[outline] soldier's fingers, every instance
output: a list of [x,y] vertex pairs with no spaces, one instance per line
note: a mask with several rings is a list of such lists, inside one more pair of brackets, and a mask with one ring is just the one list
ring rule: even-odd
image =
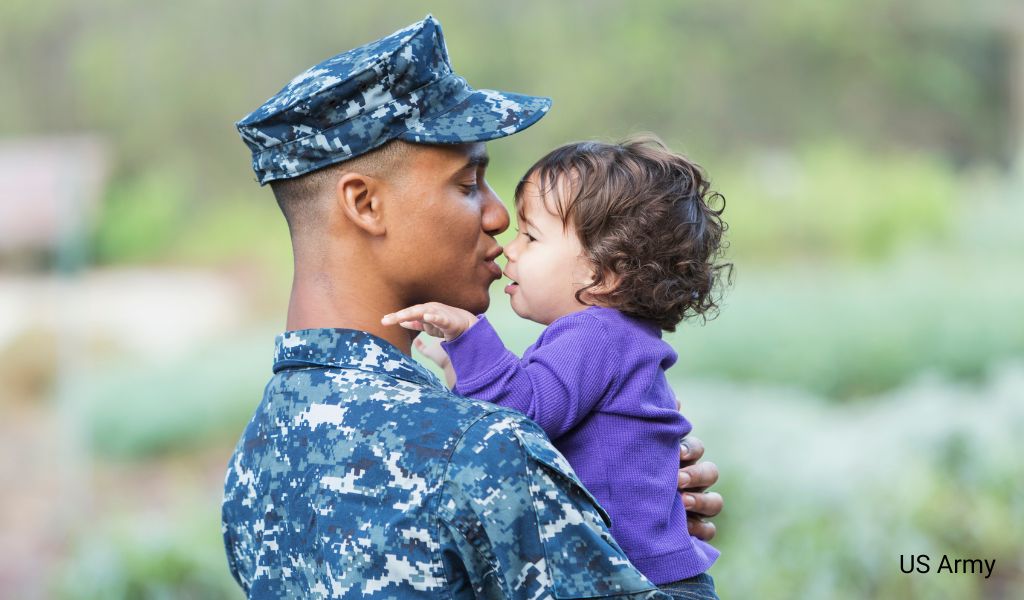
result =
[[678,473],[678,487],[680,491],[701,491],[717,482],[719,476],[717,466],[711,462],[704,462],[681,468]]
[[680,461],[682,466],[686,466],[694,464],[703,456],[705,450],[703,442],[695,436],[690,436],[684,437],[680,444]]
[[706,492],[704,493],[689,493],[683,494],[683,502],[688,514],[692,514],[700,517],[709,518],[718,515],[724,507],[724,503],[721,495],[715,492]]
[[693,536],[704,541],[709,541],[715,536],[716,530],[715,526],[713,523],[700,520],[700,519],[687,517],[688,532]]

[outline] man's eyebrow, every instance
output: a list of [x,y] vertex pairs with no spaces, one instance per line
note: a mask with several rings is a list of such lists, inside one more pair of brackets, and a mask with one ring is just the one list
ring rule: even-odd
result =
[[470,157],[463,169],[471,167],[478,168],[485,168],[489,165],[490,159],[489,155],[485,153],[479,153],[481,154],[476,154]]
[[480,168],[485,168],[488,166],[490,159],[486,153],[481,153],[468,156],[467,162],[457,169],[452,172],[452,177],[456,177],[470,170],[476,170]]

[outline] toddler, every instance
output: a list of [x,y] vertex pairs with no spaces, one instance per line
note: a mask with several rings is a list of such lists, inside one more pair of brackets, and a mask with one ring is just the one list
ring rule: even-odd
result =
[[440,348],[416,342],[418,348],[441,365],[454,392],[520,411],[540,425],[611,518],[611,533],[634,565],[652,581],[667,591],[690,591],[691,597],[717,598],[707,570],[719,555],[715,548],[688,534],[685,509],[675,486],[680,441],[692,428],[680,412],[664,373],[678,358],[661,336],[689,316],[706,315],[717,308],[713,293],[726,265],[717,264],[725,225],[713,203],[720,200],[697,165],[672,152],[652,135],[616,144],[580,142],[555,149],[531,167],[515,190],[519,234],[506,248],[508,285],[504,288],[517,315],[548,326],[520,359],[507,349],[485,317],[439,303],[420,304],[385,316],[383,321],[445,338]]

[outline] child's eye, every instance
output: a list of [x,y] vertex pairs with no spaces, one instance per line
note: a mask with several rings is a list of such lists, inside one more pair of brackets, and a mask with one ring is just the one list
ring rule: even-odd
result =
[[466,195],[473,195],[479,191],[479,185],[475,183],[470,184],[465,184],[461,186],[463,190]]

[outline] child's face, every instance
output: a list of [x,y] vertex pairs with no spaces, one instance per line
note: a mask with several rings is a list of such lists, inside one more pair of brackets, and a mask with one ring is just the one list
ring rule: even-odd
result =
[[525,186],[520,201],[518,236],[504,248],[508,260],[504,273],[514,282],[505,288],[514,311],[521,317],[546,325],[560,317],[587,308],[575,299],[575,292],[592,280],[590,268],[582,253],[581,245],[572,226],[564,229],[560,218],[547,209],[532,176]]

